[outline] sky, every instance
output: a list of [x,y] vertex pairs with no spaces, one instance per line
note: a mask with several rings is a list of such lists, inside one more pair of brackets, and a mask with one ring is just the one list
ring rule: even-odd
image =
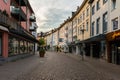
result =
[[37,33],[38,31],[38,33],[42,31],[42,32],[46,32],[51,30],[60,26],[60,23],[61,25],[64,21],[65,20],[70,16],[72,15],[70,14],[74,11],[76,11],[78,5],[79,7],[83,1],[84,0],[29,0],[30,3],[35,13],[36,18],[36,22],[38,26]]

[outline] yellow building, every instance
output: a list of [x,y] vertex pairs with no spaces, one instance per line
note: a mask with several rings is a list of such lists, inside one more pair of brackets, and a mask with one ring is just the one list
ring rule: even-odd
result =
[[77,27],[77,40],[81,40],[79,41],[85,40],[89,38],[90,38],[90,6],[88,2],[88,0],[84,0],[81,6],[80,6],[78,11],[80,12],[76,15],[77,17],[78,22]]
[[84,53],[83,48],[85,47],[85,43],[83,43],[84,41],[90,38],[90,6],[88,2],[88,0],[84,0],[80,7],[78,7],[76,11],[73,15],[73,21],[72,19],[73,23],[73,39],[75,46],[73,48],[73,53],[79,54]]

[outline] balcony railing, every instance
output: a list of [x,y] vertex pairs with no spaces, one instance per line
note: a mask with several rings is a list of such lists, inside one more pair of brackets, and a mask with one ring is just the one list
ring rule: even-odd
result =
[[11,8],[11,15],[18,20],[25,21],[26,21],[26,17],[27,18],[25,14],[21,8],[13,6],[9,7]]
[[27,4],[27,0],[14,0],[21,6],[26,6]]
[[36,22],[36,18],[35,15],[31,15],[33,16],[30,16],[30,21],[32,22]]
[[34,26],[30,26],[30,31],[35,31],[36,30]]
[[0,25],[2,25],[7,27],[11,24],[9,24],[9,20],[7,16],[6,16],[2,13],[0,11]]
[[36,31],[37,26],[35,22],[32,22],[32,25],[31,25],[29,30],[32,31]]
[[6,16],[2,13],[0,11],[0,25],[2,25],[8,28],[11,33],[14,33],[22,36],[23,37],[27,37],[29,39],[34,39],[32,40],[36,41],[34,36],[29,32],[22,27],[19,23],[14,20],[13,20]]

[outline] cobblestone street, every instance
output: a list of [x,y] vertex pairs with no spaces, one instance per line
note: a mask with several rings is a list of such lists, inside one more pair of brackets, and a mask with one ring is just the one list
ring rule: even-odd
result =
[[86,58],[85,57],[85,61],[82,61],[80,57],[80,56],[73,55],[60,53],[51,52],[47,52],[47,53],[44,58],[39,58],[39,55],[37,54],[31,57],[24,59],[19,60],[14,62],[10,62],[2,65],[0,67],[0,80],[120,80],[120,67],[117,65],[110,64],[103,61]]

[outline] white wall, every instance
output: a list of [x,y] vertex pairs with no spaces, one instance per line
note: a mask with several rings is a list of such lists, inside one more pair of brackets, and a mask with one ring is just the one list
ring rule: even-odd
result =
[[120,29],[120,0],[116,0],[116,9],[112,10],[112,0],[110,0],[109,8],[110,10],[110,25],[109,32],[112,32],[113,31],[112,20],[116,18],[118,18],[118,29]]
[[[90,22],[95,22],[94,29],[94,37],[96,34],[96,21],[99,17],[100,19],[100,23],[99,34],[102,34],[103,32],[103,14],[107,12],[108,16],[109,16],[109,0],[104,4],[103,5],[103,0],[100,0],[100,8],[97,12],[96,5],[97,7],[97,1],[99,0],[94,0],[94,2],[92,4],[93,7],[95,4],[95,13],[96,14],[92,15],[92,21]],[[109,17],[108,18],[109,21]],[[108,25],[109,27],[109,24]],[[107,27],[107,29],[108,29],[108,28]]]

